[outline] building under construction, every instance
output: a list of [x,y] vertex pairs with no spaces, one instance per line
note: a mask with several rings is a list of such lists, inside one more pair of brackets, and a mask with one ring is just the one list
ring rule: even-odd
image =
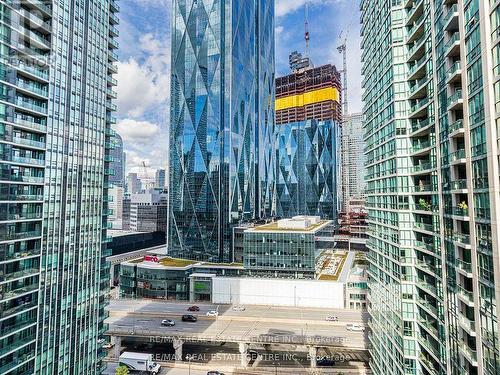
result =
[[[304,58],[295,51],[291,56],[290,63],[293,73],[276,79],[276,124],[278,125],[307,120],[317,120],[321,121],[332,120],[340,123],[342,118],[341,95],[341,79],[340,74],[334,66],[329,64],[314,68],[308,58]],[[297,60],[291,58],[298,55]]]
[[329,64],[313,68],[311,61],[295,51],[290,56],[290,67],[294,73],[276,79],[276,107],[277,143],[277,215],[284,217],[292,217],[298,215],[317,215],[330,219],[337,220],[337,184],[339,152],[339,127],[342,119],[341,100],[341,75],[334,66]]

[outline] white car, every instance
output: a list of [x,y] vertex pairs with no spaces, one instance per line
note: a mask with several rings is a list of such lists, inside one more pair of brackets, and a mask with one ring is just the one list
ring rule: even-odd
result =
[[357,323],[350,323],[346,325],[346,329],[350,331],[364,332],[365,330],[365,326],[361,324]]
[[236,305],[234,306],[233,306],[232,310],[235,311],[245,311],[245,307],[242,305]]
[[207,317],[217,317],[219,315],[218,312],[219,311],[213,310],[209,311],[206,314]]

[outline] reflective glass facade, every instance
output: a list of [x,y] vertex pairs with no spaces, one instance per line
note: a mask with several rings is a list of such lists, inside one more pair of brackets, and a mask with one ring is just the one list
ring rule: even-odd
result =
[[33,4],[11,1],[0,1],[0,153],[0,362],[0,374],[19,374],[32,373],[35,360],[40,272],[42,240],[42,222],[44,191],[49,91],[49,70],[51,43],[51,9],[43,4]]
[[0,374],[55,374],[70,373],[93,374],[102,372],[104,353],[101,349],[103,334],[109,274],[104,258],[110,253],[106,248],[107,180],[112,171],[109,167],[114,105],[110,101],[116,96],[113,92],[116,54],[112,51],[119,46],[115,40],[118,6],[112,1],[0,1],[1,30],[0,47],[0,148],[1,152],[0,199]]
[[370,264],[369,276],[372,356],[371,368],[376,374],[500,374],[498,306],[500,275],[500,262],[498,256],[499,230],[499,120],[500,85],[498,24],[500,19],[499,1],[468,0],[405,0],[397,1],[362,1],[364,96],[364,122],[367,162],[367,200],[370,228],[369,232]]
[[173,0],[171,113],[170,136],[170,201],[168,247],[169,255],[193,259],[228,262],[232,260],[231,241],[231,226],[241,220],[262,217],[272,212],[275,173],[273,145],[274,135],[274,1],[240,0]]
[[334,219],[337,215],[337,171],[338,165],[337,161],[338,145],[338,123],[333,120],[306,120],[296,122],[277,125],[277,148],[276,152],[278,162],[277,171],[277,214],[281,217],[292,217],[298,215],[316,215],[326,219]]

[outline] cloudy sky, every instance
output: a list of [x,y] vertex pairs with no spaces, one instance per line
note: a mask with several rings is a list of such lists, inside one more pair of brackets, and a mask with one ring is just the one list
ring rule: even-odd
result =
[[[127,170],[137,172],[143,176],[142,160],[150,167],[149,174],[154,177],[154,170],[161,167],[165,169],[168,137],[167,130],[167,121],[169,101],[170,27],[171,0],[121,0],[120,26],[120,43],[117,81],[118,103],[118,122],[115,128],[123,138],[127,157]],[[316,66],[332,62],[341,70],[342,60],[336,48],[344,37],[348,39],[348,50],[349,108],[351,112],[361,111],[361,77],[359,25],[359,0],[276,0],[276,70],[277,76],[289,74],[288,55],[293,50],[303,51],[305,47],[304,36],[305,2],[309,2],[309,27],[311,35],[310,54]]]

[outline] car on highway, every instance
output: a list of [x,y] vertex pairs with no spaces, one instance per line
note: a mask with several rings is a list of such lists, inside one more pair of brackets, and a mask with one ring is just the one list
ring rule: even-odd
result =
[[197,322],[197,317],[193,315],[189,314],[186,314],[182,316],[182,321],[185,322]]
[[162,319],[161,325],[163,326],[170,327],[175,326],[175,321],[171,319],[164,319],[163,321]]
[[211,310],[207,312],[206,315],[208,317],[218,317],[219,314],[217,310]]
[[247,357],[251,360],[255,361],[258,357],[259,355],[257,351],[253,350],[248,350],[247,355]]
[[326,317],[326,321],[330,321],[337,322],[339,320],[338,317],[339,316],[335,316],[331,315]]
[[335,365],[335,361],[332,359],[324,357],[317,359],[317,363],[316,361],[317,366],[333,366]]
[[359,323],[350,323],[346,325],[346,329],[350,331],[354,331],[361,332],[365,331],[365,326]]
[[232,310],[235,311],[240,311],[238,312],[245,311],[245,306],[241,305],[237,305],[233,306]]
[[207,375],[225,375],[222,372],[218,371],[209,371],[208,370]]
[[201,310],[200,309],[198,306],[194,305],[192,306],[191,306],[186,310],[189,311],[193,311],[191,312],[196,311],[196,312]]

